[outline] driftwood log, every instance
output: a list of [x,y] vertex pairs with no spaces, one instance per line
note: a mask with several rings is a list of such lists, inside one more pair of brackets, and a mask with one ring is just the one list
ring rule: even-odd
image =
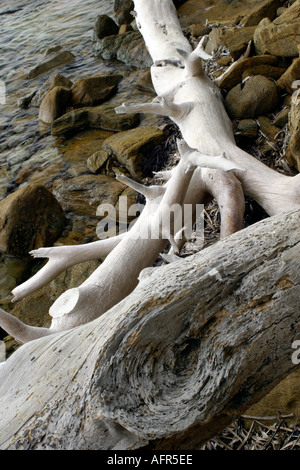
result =
[[[298,334],[299,258],[300,176],[290,177],[273,171],[236,146],[230,120],[226,114],[218,88],[203,72],[202,61],[210,58],[204,51],[205,37],[194,51],[183,35],[171,0],[135,0],[136,20],[154,63],[151,69],[153,83],[158,96],[153,102],[140,105],[123,104],[116,112],[151,112],[168,115],[178,126],[184,139],[179,142],[180,162],[168,175],[164,185],[145,187],[121,176],[121,180],[146,195],[146,206],[133,228],[122,236],[81,246],[45,248],[33,252],[33,256],[50,258],[44,268],[31,279],[14,290],[16,301],[44,285],[60,272],[76,263],[101,256],[106,258],[96,271],[77,288],[68,290],[51,307],[52,324],[49,329],[29,327],[0,309],[0,326],[24,344],[0,368],[0,449],[7,449],[193,449],[197,448],[263,396],[296,366],[292,362],[292,345]],[[183,243],[185,227],[175,230],[178,220],[164,226],[165,216],[172,205],[201,204],[208,196],[217,198],[221,214],[221,241],[197,254],[151,270],[153,263],[170,241],[173,252],[178,253]],[[252,196],[271,217],[243,231],[244,194]],[[144,237],[145,229],[151,229],[158,237]]]
[[299,305],[300,285],[299,265],[300,253],[299,232],[300,210],[272,217],[239,232],[191,257],[157,268],[142,280],[132,294],[93,322],[25,344],[12,355],[0,369],[1,395],[0,449],[6,449],[169,449],[196,449],[262,397],[295,366],[292,361],[292,345],[299,333],[300,317]]

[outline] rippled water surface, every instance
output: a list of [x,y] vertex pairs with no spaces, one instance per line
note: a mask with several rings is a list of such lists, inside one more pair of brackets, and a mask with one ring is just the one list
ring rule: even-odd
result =
[[[1,0],[0,7],[0,138],[0,198],[5,195],[7,183],[17,168],[18,163],[26,161],[30,156],[51,143],[51,137],[47,139],[40,135],[37,118],[38,114],[37,108],[22,109],[18,105],[19,101],[41,87],[53,71],[61,73],[73,80],[83,76],[103,71],[105,67],[101,60],[95,58],[93,51],[93,28],[97,15],[103,13],[112,14],[113,6],[113,0],[5,0]],[[54,69],[31,80],[24,79],[24,75],[32,68],[44,61],[47,49],[57,45],[71,52],[75,56],[75,60],[66,65]],[[3,92],[5,88],[5,100],[3,100]]]

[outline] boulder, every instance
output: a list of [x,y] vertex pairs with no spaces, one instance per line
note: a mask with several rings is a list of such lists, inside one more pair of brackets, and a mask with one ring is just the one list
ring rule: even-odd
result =
[[133,177],[138,179],[145,175],[144,172],[144,163],[146,162],[150,149],[161,143],[164,137],[164,133],[161,130],[151,126],[142,126],[137,128],[115,134],[109,137],[104,141],[102,149],[112,156],[116,158],[120,164],[126,168],[130,172]]
[[62,51],[57,54],[51,58],[40,64],[39,64],[32,69],[26,74],[24,78],[27,79],[31,79],[36,77],[56,67],[67,64],[75,59],[75,57],[71,52],[67,51]]
[[30,184],[16,191],[0,201],[0,251],[6,254],[18,257],[26,256],[30,250],[45,246],[51,246],[57,239],[60,235],[64,227],[66,220],[64,213],[60,205],[54,196],[43,186]]
[[104,14],[97,16],[94,27],[94,33],[96,38],[101,39],[107,36],[118,34],[119,27],[118,26],[113,19],[108,16]]
[[267,18],[262,19],[255,30],[254,37],[254,43],[257,54],[265,54],[267,53],[281,57],[297,57],[299,54],[298,45],[300,41],[300,2],[297,0],[282,14],[272,22]]
[[113,74],[111,75],[105,74],[101,74],[101,75],[77,80],[73,85],[71,89],[72,95],[72,102],[75,107],[79,107],[94,106],[99,104],[113,94],[117,89],[117,85],[119,84],[123,77],[122,75]]
[[269,55],[263,55],[261,56],[257,56],[246,58],[240,61],[230,70],[225,74],[218,84],[220,88],[229,90],[240,83],[242,80],[243,73],[247,70],[251,69],[254,67],[264,65],[275,65],[279,59],[275,56]]
[[[280,78],[277,82],[278,86],[286,91],[291,94],[295,91],[295,85],[300,85],[300,58],[295,58],[289,68],[286,71]],[[298,82],[299,83],[295,83],[293,82]]]
[[59,73],[53,73],[50,77],[36,93],[32,100],[30,104],[33,106],[39,107],[43,99],[49,91],[58,86],[70,89],[73,85],[72,81],[63,75]]
[[50,124],[55,120],[62,116],[66,111],[66,110],[72,103],[72,94],[70,89],[61,86],[57,86],[50,91],[49,91],[43,99],[40,105],[39,112],[39,120],[45,123]]
[[290,164],[300,172],[300,98],[295,96],[292,100],[291,109],[289,115],[289,121],[290,135],[291,133],[290,139],[286,153],[286,156]]
[[132,31],[124,34],[120,34],[103,38],[102,40],[98,40],[97,50],[101,57],[106,60],[118,60],[128,65],[140,68],[150,67],[153,62],[148,52],[143,39],[139,31]]
[[258,25],[260,21],[264,18],[268,18],[273,21],[276,17],[278,8],[280,8],[282,4],[282,0],[267,0],[256,5],[252,10],[242,21],[244,26],[254,26]]
[[276,84],[271,80],[265,77],[258,75],[250,77],[244,82],[237,85],[228,92],[226,99],[226,107],[229,114],[232,119],[237,118],[254,118],[266,114],[275,110],[279,104],[280,96]]

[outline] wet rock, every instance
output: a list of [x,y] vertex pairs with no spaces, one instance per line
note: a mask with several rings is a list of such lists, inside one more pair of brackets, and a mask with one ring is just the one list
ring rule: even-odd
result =
[[243,73],[247,70],[257,66],[266,65],[275,65],[279,59],[275,56],[269,55],[263,55],[261,56],[256,56],[247,58],[242,60],[236,64],[234,68],[224,75],[224,77],[220,81],[218,85],[221,88],[229,90],[241,82],[242,80]]
[[126,24],[130,24],[133,20],[134,16],[130,13],[134,10],[134,4],[132,0],[115,0],[114,5],[114,14],[116,21],[119,25]]
[[295,96],[292,100],[291,109],[289,115],[289,121],[290,135],[291,133],[289,144],[286,152],[286,156],[290,164],[300,172],[300,98]]
[[139,125],[140,119],[140,115],[136,113],[132,114],[116,114],[114,107],[107,103],[102,105],[91,108],[88,109],[88,114],[89,126],[92,128],[115,131],[124,131],[135,127]]
[[281,0],[266,0],[253,8],[253,9],[242,21],[244,26],[251,26],[258,25],[260,21],[264,18],[268,18],[273,21],[276,17],[278,8],[281,6],[282,2]]
[[65,114],[53,122],[51,132],[53,136],[61,136],[68,137],[76,133],[89,127],[89,117],[88,110],[84,109],[76,109]]
[[125,189],[124,185],[113,178],[103,175],[94,175],[88,174],[66,180],[57,180],[57,181],[53,189],[53,193],[65,211],[81,215],[96,216],[97,207],[101,204],[109,204],[115,206],[121,193]]
[[75,59],[75,57],[71,52],[67,51],[62,51],[50,59],[38,65],[29,71],[24,77],[26,79],[31,79],[36,77],[56,67],[67,64]]
[[289,68],[286,71],[280,78],[277,82],[277,85],[281,88],[285,90],[290,94],[294,93],[295,89],[300,85],[300,58],[295,58]]
[[52,194],[44,187],[40,185],[29,185],[20,189],[8,196],[0,202],[0,251],[7,254],[18,257],[27,255],[30,250],[38,248],[42,246],[51,246],[57,239],[61,233],[66,221],[64,213],[58,202]]
[[75,82],[71,88],[73,105],[76,107],[81,107],[94,106],[99,104],[112,95],[117,89],[117,85],[119,84],[123,77],[122,75],[114,75],[102,74],[102,75],[86,78],[80,79]]
[[58,52],[62,49],[62,46],[58,45],[55,45],[50,47],[45,51],[45,55],[48,56]]
[[242,76],[242,80],[250,76],[259,75],[261,75],[276,80],[280,78],[286,70],[286,68],[273,66],[269,65],[259,65],[248,69],[243,72]]
[[240,120],[235,128],[235,134],[244,137],[253,138],[257,136],[258,130],[258,125],[256,121],[252,119],[243,119],[241,120]]
[[34,90],[33,92],[22,98],[18,100],[18,105],[20,108],[27,109],[32,101],[37,92],[37,90]]
[[101,57],[106,60],[118,60],[124,63],[138,68],[149,67],[152,65],[152,60],[148,52],[143,39],[139,31],[132,31],[124,34],[120,34],[113,36],[106,37],[98,41],[97,49]]
[[254,43],[257,54],[264,54],[268,53],[282,57],[297,57],[299,54],[298,45],[300,41],[300,2],[296,1],[281,15],[272,22],[267,18],[264,18],[257,27],[254,34]]
[[116,158],[122,166],[124,166],[131,174],[134,178],[141,178],[143,175],[143,164],[150,149],[161,143],[164,137],[164,133],[159,129],[149,126],[143,126],[124,132],[116,133],[104,141],[102,149],[106,151],[110,155]]
[[37,92],[31,101],[30,105],[37,107],[39,107],[43,99],[49,91],[58,86],[70,89],[73,85],[72,81],[63,75],[58,73],[53,73],[50,77]]
[[72,93],[70,89],[59,86],[57,86],[45,95],[41,103],[39,110],[39,119],[45,123],[50,124],[55,120],[62,116],[66,111],[66,110],[72,103]]
[[226,108],[231,118],[254,118],[266,114],[275,110],[279,104],[280,96],[276,85],[271,79],[258,75],[250,77],[244,82],[237,85],[230,90],[226,98]]
[[104,14],[97,16],[94,27],[94,33],[96,38],[101,39],[107,36],[114,35],[118,34],[119,27],[118,26],[113,19],[108,16]]
[[90,157],[89,157],[87,161],[87,165],[88,169],[94,173],[98,173],[101,169],[106,163],[109,157],[108,153],[102,150],[96,152]]

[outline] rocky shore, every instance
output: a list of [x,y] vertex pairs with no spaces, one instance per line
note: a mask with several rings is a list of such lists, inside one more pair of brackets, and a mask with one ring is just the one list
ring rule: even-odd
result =
[[[127,196],[128,206],[137,203],[138,194],[116,180],[115,175],[123,173],[139,181],[150,182],[154,172],[172,163],[177,129],[170,119],[142,114],[116,115],[114,109],[125,101],[136,102],[150,101],[155,96],[150,77],[151,60],[131,13],[133,5],[131,0],[121,1],[115,0],[113,16],[97,15],[91,28],[94,42],[95,61],[106,63],[107,72],[95,73],[77,78],[64,74],[63,67],[76,59],[72,51],[65,50],[60,45],[45,50],[44,59],[24,74],[24,92],[18,103],[20,110],[28,110],[35,119],[37,140],[48,144],[32,153],[24,144],[22,151],[14,152],[16,137],[8,136],[0,148],[1,153],[10,151],[5,172],[6,184],[1,186],[0,215],[0,270],[4,281],[0,283],[0,303],[26,323],[38,326],[49,326],[48,309],[58,295],[66,289],[77,285],[92,272],[101,261],[88,262],[70,269],[45,288],[14,305],[10,303],[12,289],[36,272],[45,262],[33,260],[28,254],[30,250],[43,246],[86,243],[97,239],[96,227],[100,220],[97,211],[98,205],[108,203],[117,207],[120,195]],[[221,89],[227,111],[232,120],[237,141],[240,146],[269,166],[284,174],[296,174],[300,168],[300,0],[188,0],[175,2],[185,35],[195,46],[203,35],[208,35],[206,51],[214,56],[206,65],[206,71]],[[252,201],[247,200],[246,222],[250,223],[265,215]],[[288,414],[299,402],[292,392],[288,402],[281,403],[278,411]],[[16,347],[13,338],[5,337],[8,353]],[[206,208],[218,219],[218,209],[212,204]],[[232,63],[240,58],[248,48],[249,55],[231,67]],[[216,232],[212,240],[219,237],[215,226],[210,229]],[[35,87],[37,76],[42,83]]]

